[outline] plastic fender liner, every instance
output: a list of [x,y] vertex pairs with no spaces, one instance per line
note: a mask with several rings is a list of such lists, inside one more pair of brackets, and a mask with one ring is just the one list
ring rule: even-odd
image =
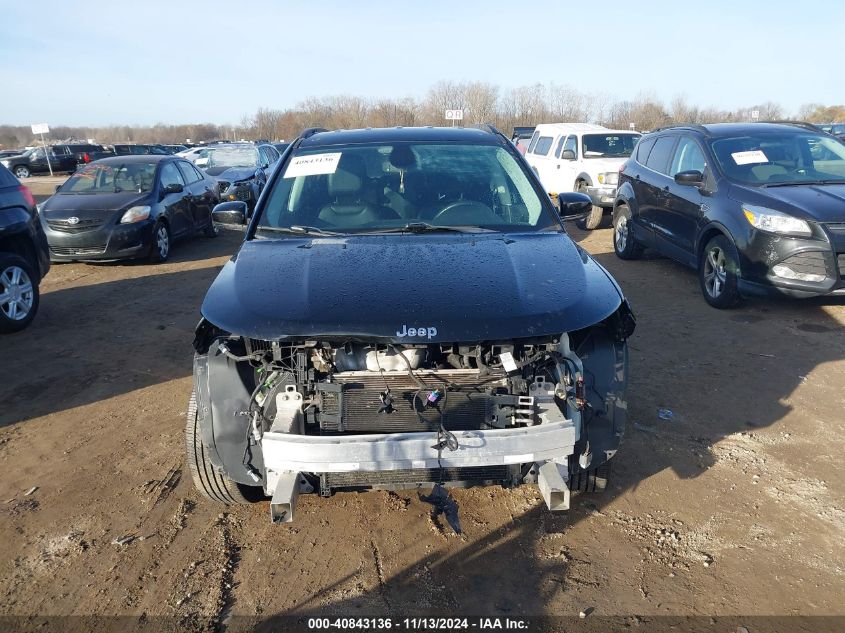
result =
[[[195,363],[195,371],[202,371],[204,362],[206,379],[205,386],[200,385],[200,374],[196,374],[198,405],[203,442],[210,451],[214,465],[220,467],[225,475],[236,482],[255,487],[256,482],[250,477],[244,464],[244,454],[249,438],[248,432],[251,427],[251,419],[242,413],[247,410],[254,383],[254,369],[247,363],[233,361],[217,350],[217,346],[213,344],[208,355],[195,357],[205,361]],[[250,463],[259,473],[264,471],[263,459],[260,445],[251,445]],[[203,414],[203,397],[208,404],[209,413]],[[204,388],[206,393],[200,396]]]

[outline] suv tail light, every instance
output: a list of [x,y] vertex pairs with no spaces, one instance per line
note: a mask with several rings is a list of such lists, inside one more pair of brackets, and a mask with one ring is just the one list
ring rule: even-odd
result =
[[82,156],[84,164],[85,163],[89,163],[91,160],[89,155],[86,151]]
[[36,202],[31,192],[27,187],[23,185],[19,185],[18,190],[23,196],[27,203],[31,207],[36,207]]

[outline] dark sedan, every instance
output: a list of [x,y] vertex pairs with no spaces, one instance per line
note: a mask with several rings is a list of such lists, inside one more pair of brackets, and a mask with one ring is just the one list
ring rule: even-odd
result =
[[211,238],[217,234],[211,218],[211,209],[218,200],[214,181],[187,161],[171,156],[140,155],[109,158],[86,165],[69,178],[40,209],[40,217],[50,248],[50,256],[53,261],[88,260],[113,260],[148,256],[153,263],[168,260],[173,240],[200,232]]
[[215,146],[205,160],[199,159],[196,164],[217,180],[217,188],[221,201],[242,201],[247,203],[248,215],[253,211],[256,202],[267,181],[268,177],[278,163],[281,154],[271,145],[256,145],[249,143],[241,144],[223,144]]

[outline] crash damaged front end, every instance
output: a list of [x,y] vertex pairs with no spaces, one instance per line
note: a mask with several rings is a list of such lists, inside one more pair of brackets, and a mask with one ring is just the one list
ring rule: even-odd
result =
[[481,343],[400,343],[387,340],[345,340],[332,337],[303,340],[260,340],[224,333],[204,319],[197,330],[194,376],[197,401],[197,421],[205,451],[214,468],[239,486],[260,488],[270,499],[271,518],[276,522],[292,521],[298,494],[317,492],[325,497],[339,490],[422,488],[447,486],[537,484],[550,510],[568,510],[571,490],[599,489],[606,479],[607,463],[621,443],[626,418],[627,338],[634,329],[633,317],[624,300],[611,316],[589,328],[545,337]]

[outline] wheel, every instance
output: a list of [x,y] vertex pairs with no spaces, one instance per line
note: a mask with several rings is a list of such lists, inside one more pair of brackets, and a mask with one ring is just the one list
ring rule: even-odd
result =
[[610,477],[610,462],[608,461],[596,467],[586,470],[581,470],[576,468],[576,470],[570,470],[569,486],[571,491],[576,492],[601,492],[605,490]]
[[263,491],[259,488],[244,486],[235,482],[218,472],[210,462],[200,436],[197,413],[196,394],[192,392],[187,411],[185,436],[186,448],[186,461],[190,471],[194,485],[201,495],[213,501],[227,505],[249,504],[263,497]]
[[738,277],[738,258],[735,246],[731,240],[724,235],[717,235],[708,242],[701,254],[698,269],[700,285],[705,299],[711,306],[720,309],[729,308],[736,305],[740,300],[737,281]]
[[19,179],[30,178],[31,173],[28,167],[24,166],[18,166],[14,168],[14,175]]
[[[593,230],[598,228],[601,224],[604,214],[604,209],[596,205],[593,205],[591,211],[586,217],[578,219],[576,222],[576,226],[583,230]],[[577,188],[577,192],[587,194],[587,185],[585,181],[580,181]]]
[[171,247],[171,238],[169,229],[166,223],[160,220],[153,226],[153,241],[149,258],[151,262],[158,263],[164,262],[169,258]]
[[209,215],[209,220],[206,226],[203,231],[203,235],[208,238],[216,238],[219,233],[219,229],[217,225],[213,221],[212,217]]
[[0,253],[0,333],[7,333],[19,331],[27,327],[35,317],[39,303],[39,290],[36,282],[37,278],[30,264],[23,258],[17,255],[9,253]]
[[632,216],[629,208],[624,205],[620,205],[615,213],[613,225],[614,231],[613,235],[614,251],[619,258],[627,260],[639,258],[643,251],[643,246],[633,237]]

